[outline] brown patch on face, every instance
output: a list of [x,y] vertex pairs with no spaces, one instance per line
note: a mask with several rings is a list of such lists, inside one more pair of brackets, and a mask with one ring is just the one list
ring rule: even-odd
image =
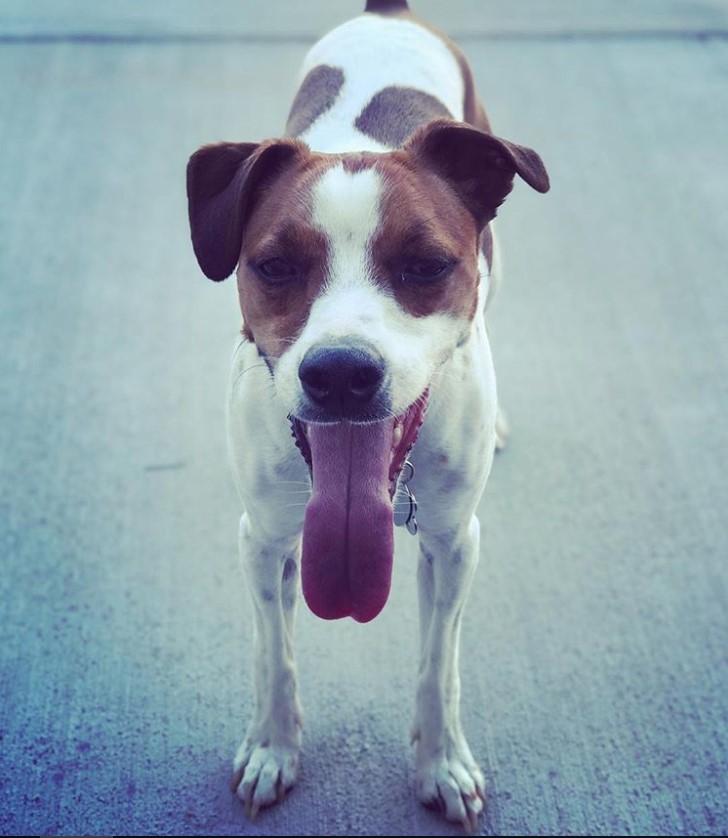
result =
[[379,153],[369,152],[355,152],[342,155],[340,161],[343,168],[347,173],[354,174],[358,173],[366,169],[372,168],[380,157]]
[[319,118],[333,106],[344,84],[344,73],[340,68],[324,65],[318,65],[307,74],[298,90],[291,107],[286,127],[286,134],[293,137],[297,137],[306,132],[313,124]]
[[435,97],[423,91],[408,87],[390,86],[379,91],[369,102],[356,119],[355,128],[383,145],[393,148],[400,147],[421,126],[437,118],[452,118],[452,115],[442,102]]
[[[316,180],[339,159],[335,156],[310,155],[300,160],[282,177],[273,182],[259,197],[244,232],[237,275],[239,299],[247,333],[262,353],[271,360],[277,359],[292,343],[304,327],[312,304],[320,292],[325,280],[328,251],[326,237],[311,225],[311,191]],[[298,276],[291,281],[281,282],[272,281],[261,274],[260,265],[270,259],[284,260],[297,268]]]
[[[477,308],[479,231],[473,217],[446,182],[428,170],[419,170],[406,152],[396,152],[379,158],[376,166],[382,176],[385,189],[380,209],[381,219],[379,231],[372,244],[375,277],[382,283],[390,286],[399,304],[414,317],[421,317],[436,313],[447,313],[459,318],[473,319]],[[422,281],[411,278],[412,266],[425,263],[442,264],[447,268],[435,279]]]

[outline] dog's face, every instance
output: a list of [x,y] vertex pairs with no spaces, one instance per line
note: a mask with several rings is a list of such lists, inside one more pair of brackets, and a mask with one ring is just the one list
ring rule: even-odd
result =
[[[474,219],[444,182],[433,174],[414,170],[403,155],[359,155],[341,159],[304,156],[261,197],[244,235],[238,271],[238,284],[245,323],[262,353],[270,360],[277,391],[291,414],[306,422],[372,421],[403,413],[426,389],[434,370],[444,363],[467,333],[478,302],[478,230]],[[326,394],[329,367],[348,368],[361,386]]]
[[443,121],[434,123],[417,133],[402,150],[381,154],[324,155],[310,152],[305,145],[290,139],[259,144],[224,144],[202,148],[190,161],[188,183],[193,241],[202,268],[212,279],[223,279],[237,266],[237,280],[246,333],[269,364],[277,390],[290,414],[305,422],[370,422],[401,414],[425,392],[434,373],[467,337],[480,300],[481,233],[511,188],[516,172],[538,189],[547,189],[546,175],[535,153],[464,126]]
[[433,375],[468,338],[479,303],[481,288],[481,239],[485,227],[511,189],[516,172],[535,188],[545,192],[549,181],[536,153],[459,124],[443,121],[428,124],[401,149],[390,153],[316,154],[296,140],[207,146],[192,156],[188,169],[188,190],[193,243],[202,269],[211,279],[225,279],[236,267],[245,334],[268,363],[279,399],[292,419],[299,445],[312,470],[313,486],[304,521],[302,568],[303,593],[313,611],[326,619],[348,615],[364,622],[375,617],[388,596],[393,548],[391,500],[399,473],[421,425]]

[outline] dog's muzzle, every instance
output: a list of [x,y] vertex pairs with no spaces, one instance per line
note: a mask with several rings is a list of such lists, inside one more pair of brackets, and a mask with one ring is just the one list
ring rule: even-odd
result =
[[326,620],[350,616],[362,623],[372,619],[383,609],[389,595],[393,558],[393,500],[409,503],[405,524],[414,526],[411,493],[396,491],[399,477],[422,424],[428,400],[427,390],[400,415],[392,416],[385,393],[386,372],[380,355],[357,348],[330,347],[307,351],[298,373],[309,400],[315,405],[318,421],[302,416],[290,416],[295,440],[312,473],[312,493],[305,512],[302,551],[302,583],[305,600],[313,612]]

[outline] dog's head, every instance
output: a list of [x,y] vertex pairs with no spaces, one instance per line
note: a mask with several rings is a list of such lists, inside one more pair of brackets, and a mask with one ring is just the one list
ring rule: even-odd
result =
[[[484,230],[511,189],[516,173],[541,193],[550,185],[537,153],[452,121],[435,121],[418,131],[402,149],[386,153],[319,154],[295,140],[205,146],[193,155],[188,166],[189,215],[195,252],[203,272],[214,281],[223,280],[236,269],[245,333],[268,363],[276,390],[299,429],[301,445],[313,466],[314,490],[333,494],[344,473],[349,492],[354,469],[369,502],[357,503],[371,531],[379,517],[391,516],[389,493],[421,423],[431,378],[469,336],[481,296],[481,243]],[[306,513],[320,517],[317,532],[333,517],[330,504],[317,514],[313,500]],[[323,616],[340,616],[341,605],[328,603],[317,610]],[[374,598],[366,599],[358,619],[371,619]],[[315,548],[324,549],[334,536],[328,533]],[[371,552],[382,546],[366,543],[361,549]],[[349,585],[370,584],[364,578]]]
[[313,153],[300,141],[286,139],[261,143],[223,143],[200,148],[188,164],[189,215],[194,249],[203,272],[214,281],[223,280],[236,269],[245,333],[269,364],[278,391],[290,413],[305,422],[369,422],[400,414],[424,392],[434,371],[466,339],[480,299],[480,236],[513,186],[516,173],[539,192],[548,190],[548,177],[537,153],[461,124],[437,120],[418,132],[403,149],[386,154],[358,153],[339,155]]

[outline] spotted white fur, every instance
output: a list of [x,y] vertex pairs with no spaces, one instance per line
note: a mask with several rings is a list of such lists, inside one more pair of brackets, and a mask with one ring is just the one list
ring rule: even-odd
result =
[[[228,434],[236,482],[246,509],[240,524],[240,553],[253,598],[255,626],[255,712],[235,761],[237,791],[251,814],[278,799],[295,781],[298,771],[301,720],[292,638],[303,510],[301,490],[308,477],[302,457],[292,444],[286,416],[300,405],[302,394],[297,368],[309,346],[366,337],[385,358],[393,411],[403,410],[430,384],[430,406],[413,454],[416,474],[411,486],[419,501],[420,549],[419,576],[421,647],[413,736],[416,746],[417,791],[421,801],[442,804],[448,818],[472,827],[482,807],[484,780],[463,735],[459,715],[458,646],[463,607],[479,555],[479,525],[474,513],[489,473],[496,441],[497,399],[492,361],[482,312],[493,291],[483,259],[480,263],[479,314],[470,325],[444,313],[417,318],[406,313],[372,276],[371,242],[380,225],[382,185],[373,169],[350,173],[340,166],[329,169],[312,191],[312,222],[326,237],[329,251],[328,278],[304,325],[276,364],[273,383],[253,344],[242,341],[234,354],[228,405]],[[457,119],[462,119],[463,83],[455,58],[437,37],[414,23],[367,14],[331,32],[309,52],[302,75],[319,62],[342,68],[346,81],[335,104],[301,136],[318,151],[386,150],[354,127],[355,118],[378,90],[391,85],[412,86],[439,98]],[[415,47],[404,62],[401,38]]]
[[[415,88],[438,98],[456,120],[463,120],[464,96],[464,83],[456,58],[441,39],[423,27],[409,21],[367,14],[346,22],[323,37],[309,52],[304,62],[301,79],[316,65],[325,64],[340,68],[344,74],[344,86],[333,107],[320,117],[301,137],[313,150],[324,152],[369,151],[382,152],[388,148],[355,128],[356,118],[379,90],[392,85]],[[372,57],[372,44],[376,44],[376,56]]]

